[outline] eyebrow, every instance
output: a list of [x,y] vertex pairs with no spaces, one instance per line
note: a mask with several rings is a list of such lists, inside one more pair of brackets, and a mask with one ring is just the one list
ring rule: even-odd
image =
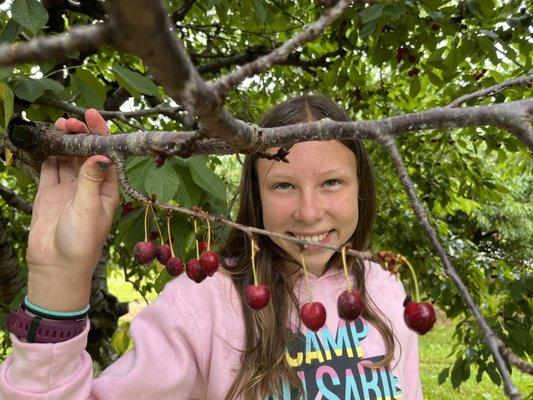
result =
[[[339,168],[335,168],[319,173],[318,176],[323,176],[332,174],[337,173],[347,173],[346,169],[342,167],[337,167]],[[273,179],[287,179],[292,178],[295,176],[293,175],[288,175],[281,173],[275,173],[275,172],[268,175],[268,178]]]

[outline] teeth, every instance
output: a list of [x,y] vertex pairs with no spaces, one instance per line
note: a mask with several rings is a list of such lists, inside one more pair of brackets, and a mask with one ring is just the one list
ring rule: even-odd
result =
[[320,235],[308,236],[293,235],[297,238],[301,240],[313,241],[314,242],[319,242],[325,239],[329,232],[325,233]]

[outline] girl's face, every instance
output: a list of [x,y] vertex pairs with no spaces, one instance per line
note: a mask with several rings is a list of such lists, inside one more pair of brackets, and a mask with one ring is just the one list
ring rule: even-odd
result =
[[[291,148],[288,157],[289,163],[268,160],[261,158],[257,160],[256,167],[262,204],[263,224],[266,230],[338,246],[344,244],[354,233],[358,220],[358,186],[355,154],[339,141],[312,141],[297,143]],[[318,277],[325,272],[327,262],[333,254],[333,250],[309,245],[304,252],[304,256],[308,270]],[[276,238],[270,238],[296,260],[300,263],[300,245]],[[267,152],[274,153],[278,148],[270,148]]]

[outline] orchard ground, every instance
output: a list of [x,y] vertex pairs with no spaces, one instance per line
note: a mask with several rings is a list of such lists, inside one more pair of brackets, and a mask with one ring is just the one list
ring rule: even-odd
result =
[[[425,399],[434,400],[471,399],[492,400],[508,398],[503,394],[502,388],[494,384],[485,373],[479,384],[476,380],[477,369],[472,368],[469,380],[463,383],[456,391],[449,380],[441,385],[438,384],[438,375],[445,368],[453,365],[454,358],[447,358],[453,345],[453,323],[443,318],[443,312],[437,312],[437,322],[433,330],[424,336],[420,336],[420,352],[421,376]],[[146,303],[140,294],[135,291],[131,283],[126,282],[120,272],[108,278],[109,291],[121,301],[129,301],[130,312],[119,320],[122,321],[130,321],[139,311],[145,307]],[[533,399],[533,379],[527,375],[513,371],[513,380],[523,395],[525,399]],[[151,301],[157,296],[155,292],[146,297]]]

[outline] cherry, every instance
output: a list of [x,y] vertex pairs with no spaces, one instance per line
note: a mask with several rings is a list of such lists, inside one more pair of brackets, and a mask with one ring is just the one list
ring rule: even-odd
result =
[[300,314],[302,321],[307,328],[313,331],[317,331],[324,326],[326,319],[326,312],[325,308],[322,303],[318,302],[309,302],[304,304],[301,308]]
[[432,30],[434,31],[438,31],[440,28],[440,24],[436,22],[433,22],[431,25]]
[[151,231],[149,237],[150,240],[157,240],[155,239],[159,238],[159,233],[156,231]]
[[189,278],[197,283],[199,283],[203,281],[207,276],[206,272],[204,271],[200,262],[200,260],[196,259],[192,259],[188,261],[186,269],[186,273]]
[[166,269],[169,274],[170,275],[174,277],[179,276],[183,271],[183,264],[182,260],[178,257],[170,257],[167,262],[166,265]]
[[402,61],[404,54],[406,50],[406,47],[403,45],[402,45],[397,49],[396,56],[397,63],[399,63]]
[[264,284],[260,284],[256,285],[250,284],[245,289],[244,293],[244,297],[246,302],[250,308],[256,310],[264,308],[269,303],[270,297],[270,291],[268,287]]
[[164,164],[166,160],[166,155],[162,153],[156,152],[154,155],[154,163],[156,164],[156,168],[159,168],[164,165]]
[[360,315],[364,307],[364,303],[361,297],[360,292],[354,288],[350,291],[346,290],[339,296],[337,304],[338,312],[339,317],[347,321],[353,321],[357,319]]
[[156,247],[156,255],[159,262],[163,264],[167,264],[168,260],[170,259],[172,255],[170,246],[167,244],[163,244]]
[[411,54],[408,57],[408,61],[411,63],[416,63],[417,60],[415,56]]
[[135,210],[135,208],[132,203],[133,202],[126,202],[128,203],[124,203],[122,207],[121,214],[122,217],[125,216]]
[[199,252],[202,253],[208,249],[208,242],[206,241],[200,241],[198,242]]
[[412,69],[408,71],[408,76],[411,77],[418,75],[420,71],[418,68],[415,67],[413,68]]
[[152,262],[156,257],[156,253],[157,253],[155,244],[152,242],[139,242],[134,246],[133,253],[134,257],[137,262],[141,264],[148,264]]
[[200,263],[203,269],[207,275],[212,276],[217,270],[219,266],[220,260],[218,253],[209,251],[211,252],[205,252],[200,255]]
[[430,303],[424,302],[419,303],[410,301],[408,297],[404,303],[404,319],[407,326],[418,333],[419,335],[423,335],[431,330],[436,320],[434,309]]

